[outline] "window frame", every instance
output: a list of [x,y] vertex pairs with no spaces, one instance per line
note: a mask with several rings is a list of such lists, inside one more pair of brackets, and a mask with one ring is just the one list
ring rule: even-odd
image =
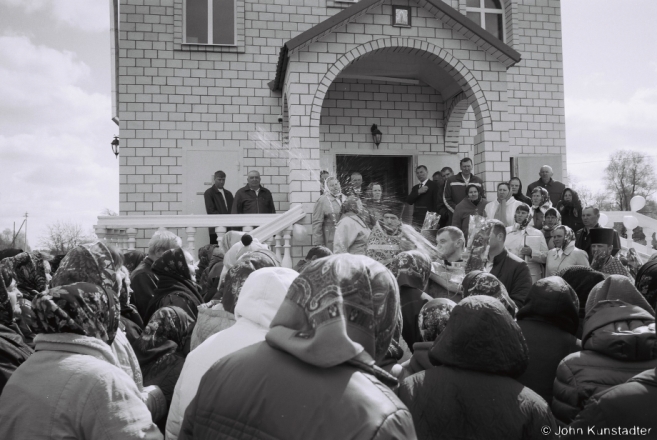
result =
[[231,0],[233,3],[233,15],[234,13],[233,22],[233,43],[215,43],[211,42],[213,39],[213,32],[214,28],[213,23],[213,18],[214,9],[213,0],[206,0],[208,5],[208,12],[207,16],[208,22],[208,37],[207,39],[208,43],[189,42],[185,41],[187,36],[186,31],[187,23],[186,19],[187,11],[186,4],[187,6],[187,0],[183,0],[182,14],[182,45],[194,45],[208,47],[238,47],[238,18],[237,14],[238,4],[237,0]]
[[[412,7],[408,6],[392,5],[391,23],[392,27],[399,27],[408,28],[412,27]],[[401,24],[396,22],[396,10],[403,10],[407,11],[408,15],[408,24]]]
[[474,12],[479,14],[479,24],[481,28],[492,34],[485,26],[485,14],[496,14],[501,15],[502,21],[502,37],[500,40],[506,43],[507,37],[506,18],[504,0],[498,0],[500,4],[500,9],[493,9],[484,7],[485,0],[479,0],[479,7],[472,7],[466,5],[466,16],[468,12]]

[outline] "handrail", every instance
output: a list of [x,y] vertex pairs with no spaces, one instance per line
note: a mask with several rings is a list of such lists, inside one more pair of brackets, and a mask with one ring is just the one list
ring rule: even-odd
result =
[[272,222],[285,214],[220,214],[218,215],[164,215],[122,216],[99,216],[96,228],[116,229],[135,228],[141,229],[162,227],[167,228],[208,227],[221,227],[260,226]]

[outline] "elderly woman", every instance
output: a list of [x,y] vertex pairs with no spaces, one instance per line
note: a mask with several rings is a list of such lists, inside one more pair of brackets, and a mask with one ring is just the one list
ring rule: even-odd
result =
[[572,229],[564,225],[555,228],[553,232],[553,241],[555,247],[548,252],[546,259],[546,276],[552,276],[572,266],[589,266],[588,254],[584,251],[575,247],[575,234]]
[[561,225],[561,216],[558,210],[554,207],[547,210],[545,214],[542,231],[549,249],[554,249],[553,232],[556,227]]
[[180,433],[180,438],[214,438],[238,425],[244,432],[258,432],[260,437],[287,439],[314,439],[386,438],[415,439],[415,432],[409,412],[389,387],[398,384],[394,378],[376,366],[386,355],[395,331],[400,312],[398,287],[392,275],[382,264],[364,256],[335,255],[310,262],[292,283],[286,297],[272,321],[266,340],[230,354],[213,365],[201,380],[196,396],[187,409]]
[[[524,204],[520,204],[516,210],[514,218],[514,226],[508,227],[505,242],[505,247],[507,251],[524,259],[529,268],[533,284],[543,277],[544,267],[547,255],[549,250],[542,232],[530,226],[529,207]],[[533,249],[530,245],[532,240],[535,245]]]
[[142,400],[136,384],[122,370],[110,347],[117,331],[119,320],[119,308],[116,294],[99,285],[81,282],[55,287],[46,292],[37,294],[33,301],[33,305],[40,331],[35,340],[36,352],[15,371],[0,397],[0,419],[12,422],[0,424],[0,439],[24,438],[91,438],[126,439],[162,439],[161,433],[152,421],[152,415]]
[[470,296],[480,295],[489,296],[498,299],[513,318],[516,316],[518,309],[515,303],[509,295],[504,285],[492,274],[475,270],[468,273],[465,277],[462,283],[462,295],[464,299]]
[[532,192],[531,198],[532,202],[530,214],[531,218],[529,225],[539,230],[542,230],[546,212],[548,209],[552,208],[552,203],[548,191],[542,187],[536,187]]
[[469,184],[466,188],[467,197],[460,202],[456,207],[453,215],[452,226],[458,227],[463,233],[467,244],[468,239],[470,216],[475,215],[486,216],[485,212],[485,208],[488,203],[482,196],[479,187],[473,184]]
[[521,203],[514,198],[510,188],[510,184],[506,182],[500,182],[497,187],[497,199],[485,205],[486,218],[488,218],[500,220],[506,226],[513,226],[516,209]]
[[638,290],[646,299],[653,309],[657,309],[657,260],[653,260],[651,259],[639,268],[636,278],[635,285]]
[[341,217],[341,206],[345,197],[341,192],[340,183],[336,177],[329,177],[325,182],[325,189],[323,194],[314,205],[312,217],[313,244],[324,246],[333,251],[333,244],[336,226]]
[[233,313],[240,293],[245,282],[251,273],[263,268],[270,267],[280,267],[280,264],[276,258],[275,254],[268,250],[263,249],[259,249],[244,255],[239,259],[236,265],[229,270],[222,294],[221,300],[224,310],[229,313]]
[[370,229],[364,221],[359,216],[363,208],[362,203],[358,197],[350,195],[342,205],[341,212],[341,218],[336,228],[333,246],[333,251],[335,254],[348,253],[355,255],[365,255],[367,250],[367,244],[370,233]]

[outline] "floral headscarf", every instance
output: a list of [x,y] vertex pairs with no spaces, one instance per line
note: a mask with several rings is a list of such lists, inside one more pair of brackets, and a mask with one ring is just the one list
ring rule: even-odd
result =
[[456,305],[456,303],[446,298],[436,298],[426,303],[420,311],[418,318],[418,324],[421,335],[424,342],[430,342],[435,341],[438,336],[445,328],[449,319],[452,310]]
[[396,255],[390,265],[390,269],[397,280],[399,286],[409,286],[420,290],[424,290],[431,273],[431,262],[425,254],[415,250],[403,251]]
[[338,254],[310,262],[290,286],[286,297],[273,320],[266,338],[269,344],[286,352],[309,364],[326,368],[349,362],[360,367],[378,371],[374,366],[374,361],[381,361],[386,355],[401,316],[400,300],[397,284],[390,271],[381,264],[365,256],[345,254]]
[[168,250],[158,259],[152,264],[152,271],[158,275],[162,274],[182,282],[189,281],[192,279],[190,270],[183,250],[179,248]]
[[526,229],[528,225],[532,218],[531,211],[530,207],[526,204],[525,203],[521,203],[521,204],[517,206],[516,211],[520,210],[528,213],[527,217],[521,222],[523,223],[519,223],[515,221],[515,212],[514,215],[514,231],[521,231]]
[[[178,351],[187,354],[190,349],[190,340],[195,320],[191,317],[181,308],[174,306],[166,306],[157,310],[150,319],[136,343],[141,354],[148,353],[152,355],[155,349],[160,357],[164,354]],[[144,361],[143,356],[140,356],[140,362]]]
[[196,278],[199,284],[203,273],[208,266],[212,257],[214,249],[218,246],[214,244],[209,244],[199,248],[198,253],[199,261],[196,273]]
[[119,324],[119,306],[113,294],[107,291],[101,286],[83,282],[79,282],[69,285],[53,287],[49,291],[40,293],[32,301],[38,324],[42,333],[73,333],[97,338],[111,345],[114,339]]
[[131,274],[147,256],[144,252],[136,250],[132,250],[127,252],[123,254],[124,260],[124,266],[128,269]]
[[[532,208],[536,209],[538,208],[545,207],[549,202],[550,206],[546,208],[551,207],[551,203],[548,191],[544,188],[539,186],[539,187],[534,188],[532,191],[532,196],[536,193],[540,193],[541,197],[541,201],[539,206],[537,206],[533,205]],[[533,204],[533,200],[532,198],[532,202]]]
[[116,274],[118,268],[107,246],[100,241],[90,245],[80,245],[69,251],[62,261],[51,282],[51,286],[59,286],[72,284],[78,282],[83,282],[95,284],[113,292],[118,295],[120,291],[120,286]]
[[225,311],[233,314],[240,293],[245,282],[249,275],[259,269],[267,267],[281,267],[275,256],[271,251],[260,249],[244,255],[239,259],[236,265],[229,269],[225,279],[222,302]]
[[12,276],[8,269],[4,267],[0,267],[0,325],[10,326],[13,322],[13,317],[14,313],[10,298],[9,297],[8,288],[12,281]]
[[646,299],[653,309],[657,309],[657,260],[652,260],[647,262],[642,266],[639,269],[637,273],[635,285],[637,289]]
[[518,309],[514,302],[509,296],[505,287],[494,275],[482,271],[476,270],[468,273],[465,277],[462,283],[463,293],[464,298],[469,296],[480,295],[490,296],[500,300],[508,312],[515,318]]
[[560,259],[563,253],[568,247],[572,243],[574,243],[576,236],[574,231],[569,227],[564,225],[560,225],[556,227],[555,226],[555,230],[559,229],[564,231],[564,237],[563,242],[561,248],[557,249],[556,258]]
[[545,214],[546,218],[548,215],[552,215],[556,217],[557,221],[555,225],[551,227],[547,225],[543,224],[543,230],[546,231],[553,231],[557,227],[561,225],[561,215],[557,209],[553,207],[546,210]]
[[0,262],[0,266],[7,268],[15,277],[17,283],[17,287],[21,292],[26,300],[31,301],[37,293],[44,291],[47,287],[45,263],[42,254],[38,252],[23,252],[13,257],[6,258]]

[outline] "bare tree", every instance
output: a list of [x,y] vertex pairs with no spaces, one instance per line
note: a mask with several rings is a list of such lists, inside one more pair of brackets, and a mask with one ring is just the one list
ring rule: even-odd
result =
[[569,175],[570,187],[577,192],[578,196],[583,207],[590,206],[594,206],[605,211],[615,210],[613,201],[609,199],[609,194],[605,191],[601,191],[593,192],[593,190],[587,186],[579,183],[578,179],[573,176]]
[[88,243],[93,241],[93,237],[84,233],[82,226],[80,224],[69,221],[58,220],[54,223],[46,226],[47,230],[46,234],[41,237],[40,242],[40,246],[50,250],[52,254],[64,254],[78,245]]
[[103,216],[119,216],[119,214],[109,208],[105,208],[101,211],[100,215]]
[[15,238],[11,229],[7,228],[0,233],[0,249],[6,249],[11,248],[22,249],[26,250],[25,239],[25,233],[21,232],[17,233]]
[[647,199],[657,192],[657,177],[653,166],[652,159],[639,152],[628,150],[621,150],[610,156],[610,163],[605,169],[605,178],[607,189],[611,192],[617,209],[624,211],[630,211],[630,200],[637,195],[641,195]]

